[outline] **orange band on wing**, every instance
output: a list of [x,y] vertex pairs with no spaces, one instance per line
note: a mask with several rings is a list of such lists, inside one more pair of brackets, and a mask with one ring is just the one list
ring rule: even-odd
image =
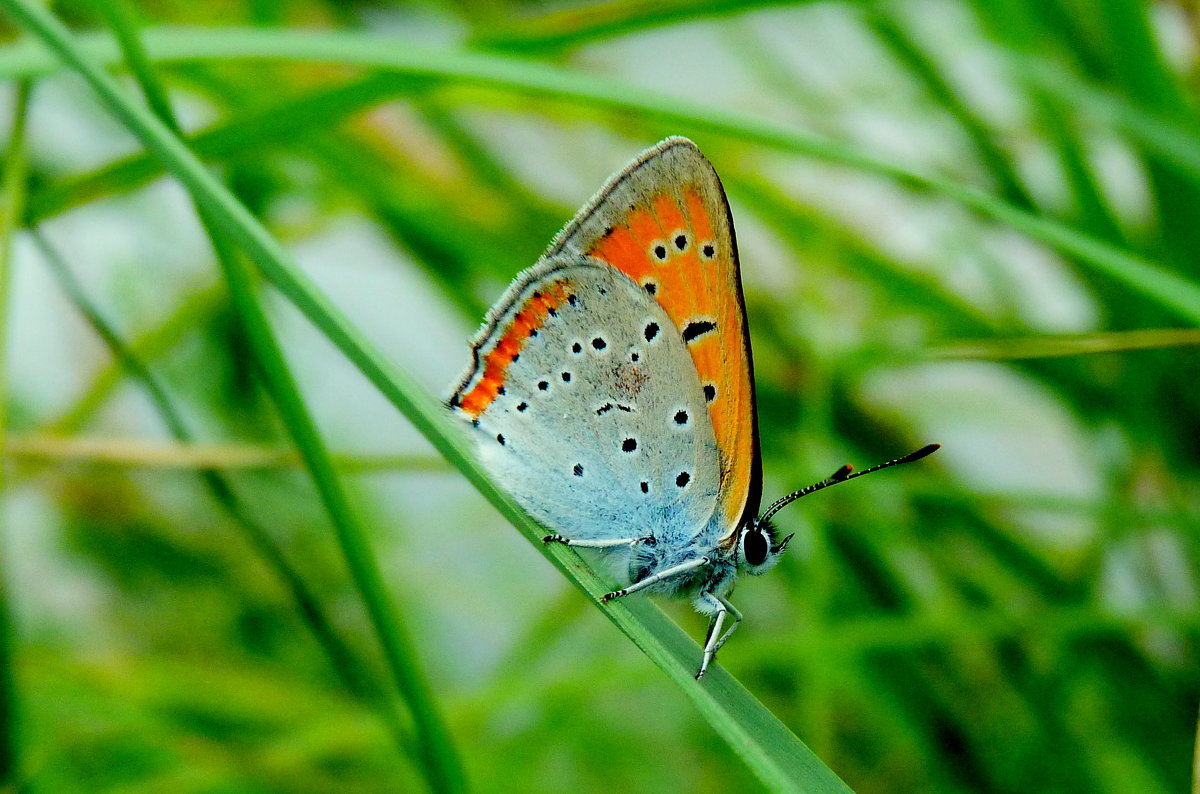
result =
[[712,240],[713,236],[710,220],[701,196],[695,189],[687,189],[684,196],[687,207],[687,212],[693,231],[697,238],[697,243]]
[[458,407],[474,419],[484,412],[503,388],[507,370],[532,334],[544,325],[546,317],[568,298],[568,282],[564,280],[554,283],[533,294],[516,314],[491,351],[485,355],[482,364],[482,375],[471,390],[463,395]]
[[[674,197],[662,192],[654,198],[652,203],[658,222],[663,230],[668,235],[673,235],[678,230],[686,230],[688,226],[687,220],[684,216]],[[672,241],[668,241],[669,246]]]
[[621,270],[636,283],[640,283],[642,278],[653,273],[646,253],[627,225],[621,225],[616,227],[598,242],[589,253]]

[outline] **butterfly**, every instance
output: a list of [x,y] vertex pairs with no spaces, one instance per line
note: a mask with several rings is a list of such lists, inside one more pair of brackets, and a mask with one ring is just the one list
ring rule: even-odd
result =
[[484,466],[531,516],[552,532],[543,541],[599,550],[627,585],[602,597],[604,603],[639,591],[689,597],[697,610],[711,618],[696,679],[700,678],[743,618],[727,597],[739,573],[762,575],[777,563],[793,536],[779,537],[770,517],[787,503],[821,488],[929,454],[937,444],[860,473],[845,465],[829,478],[780,499],[760,515],[762,476],[751,352],[732,217],[723,187],[712,165],[689,139],[673,136],[648,149],[612,178],[557,236],[536,264],[520,274],[490,311],[471,345],[471,360],[446,405],[468,423]]

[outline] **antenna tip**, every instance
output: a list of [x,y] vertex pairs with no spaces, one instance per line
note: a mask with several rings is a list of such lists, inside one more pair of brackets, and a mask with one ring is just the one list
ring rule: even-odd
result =
[[941,444],[937,443],[933,443],[925,446],[907,456],[904,460],[908,462],[916,461],[929,455],[941,448]]

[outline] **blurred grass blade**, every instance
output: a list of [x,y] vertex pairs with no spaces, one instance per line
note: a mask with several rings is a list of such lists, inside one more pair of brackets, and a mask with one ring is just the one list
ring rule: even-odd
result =
[[[287,254],[268,232],[158,119],[128,99],[117,83],[75,45],[68,30],[49,12],[28,0],[0,0],[23,25],[47,44],[88,82],[100,102],[160,157],[210,213],[211,219],[239,243],[254,262],[425,436],[546,556],[595,601],[609,588],[569,547],[544,548],[539,539],[544,532],[499,491],[467,450],[464,439],[441,404],[423,392],[411,379],[394,369],[294,266]],[[775,717],[719,666],[700,683],[693,679],[699,647],[648,600],[607,605],[602,612],[623,631],[687,694],[714,728],[772,791],[816,794],[849,792],[849,788]]]
[[1192,794],[1200,794],[1200,719],[1198,719],[1193,752],[1192,789]]
[[[1102,188],[1073,114],[1063,112],[1045,90],[1018,75],[1015,83],[1028,92],[1032,110],[1049,138],[1073,197],[1076,213],[1090,233],[1116,244],[1127,245],[1123,230]],[[1048,4],[1037,6],[1024,0],[1010,0],[1002,3],[974,2],[974,8],[986,27],[997,40],[1013,51],[1049,60],[1054,36],[1050,28],[1062,23],[1037,12],[1046,10]]]
[[[832,162],[891,179],[904,186],[949,197],[980,214],[999,221],[1042,242],[1193,323],[1200,323],[1200,286],[1142,258],[1084,234],[1060,222],[1039,217],[973,187],[944,178],[927,176],[869,155],[852,146],[802,133],[794,129],[744,114],[727,111],[547,65],[479,53],[438,52],[354,34],[230,29],[215,31],[150,30],[146,34],[147,49],[156,60],[179,61],[199,59],[302,59],[397,70],[413,75],[641,113],[650,118],[667,121]],[[23,45],[0,51],[0,76],[42,73],[50,68],[47,55]],[[94,38],[90,48],[72,47],[73,59],[87,58],[90,52],[109,53],[109,42]],[[4,0],[4,5],[15,8],[28,5],[20,0]],[[125,118],[127,111],[113,109]]]
[[[390,98],[413,90],[415,81],[403,75],[381,72],[329,88],[322,88],[296,98],[289,98],[258,111],[244,112],[229,120],[202,131],[188,139],[194,153],[206,160],[220,161],[237,156],[246,156],[257,150],[285,142],[294,143],[297,138],[335,126],[345,118]],[[114,161],[81,176],[43,187],[32,194],[28,203],[27,219],[31,222],[38,221],[108,195],[142,186],[162,174],[163,164],[150,154],[139,152]]]
[[1151,329],[1135,331],[1037,337],[1021,339],[996,339],[962,340],[935,347],[931,352],[934,357],[993,360],[1014,360],[1074,356],[1200,346],[1200,329]]
[[370,546],[367,532],[344,490],[325,444],[305,404],[256,294],[254,276],[214,220],[205,222],[227,277],[239,317],[248,336],[265,383],[276,404],[284,424],[300,452],[334,526],[342,552],[364,604],[394,683],[412,714],[421,767],[433,792],[461,792],[467,789],[457,752],[436,706],[431,688],[420,670],[417,655],[389,595],[378,562]]
[[[141,333],[125,338],[123,342],[131,354],[147,366],[157,358],[164,355],[196,329],[208,326],[227,301],[227,291],[220,282],[180,290],[184,296],[179,305],[173,306],[162,321]],[[76,433],[90,421],[120,385],[127,372],[119,360],[114,359],[97,371],[82,392],[63,410],[42,427],[46,432],[61,436],[67,436]]]
[[[74,464],[154,469],[215,470],[272,470],[301,467],[303,462],[295,449],[236,444],[179,443],[104,437],[67,437],[49,433],[10,436],[6,452],[10,460],[33,463]],[[449,472],[444,460],[431,456],[412,454],[381,454],[377,455],[333,454],[334,463],[340,471],[365,473],[398,471],[421,472]]]
[[4,162],[3,181],[0,185],[0,313],[0,509],[4,510],[0,517],[0,790],[18,790],[20,783],[20,728],[14,666],[15,654],[7,554],[10,538],[7,465],[5,458],[8,433],[8,333],[10,317],[13,249],[16,235],[24,209],[28,172],[26,131],[31,87],[29,81],[21,80],[15,86],[15,98],[10,139]]
[[[324,504],[355,585],[359,591],[398,694],[405,700],[414,724],[412,738],[417,749],[419,765],[431,791],[447,794],[466,791],[466,783],[459,758],[433,699],[432,690],[419,668],[416,653],[389,595],[365,529],[344,490],[315,423],[307,409],[258,298],[255,279],[219,222],[215,220],[202,202],[197,202],[197,209],[229,287],[237,315],[250,342],[257,365],[288,432],[297,447]],[[156,117],[172,134],[182,133],[166,95],[141,48],[140,38],[122,0],[103,0],[100,4],[116,34],[123,52]],[[333,642],[334,661],[352,683],[350,660],[340,643]],[[390,697],[386,697],[380,708],[391,728],[398,727]],[[326,622],[322,639],[328,643],[335,636]],[[222,479],[209,472],[209,485],[222,486]],[[305,589],[309,608],[317,603]],[[322,613],[305,612],[309,618]]]
[[[338,635],[319,600],[268,530],[247,511],[230,482],[212,464],[221,456],[211,455],[206,459],[190,459],[187,464],[196,469],[205,488],[292,597],[297,613],[309,628],[347,691],[369,706],[378,707],[389,730],[400,747],[406,751],[411,737],[389,699],[380,702],[379,687],[369,680],[363,665]],[[59,253],[35,227],[33,237],[44,259],[69,299],[111,351],[114,358],[143,389],[171,435],[185,446],[192,440],[192,434],[161,383],[105,318],[103,312],[92,302]],[[54,455],[55,459],[123,461],[128,464],[132,460],[160,465],[179,465],[178,460],[162,454],[148,456],[145,443],[123,444],[106,438],[99,444],[51,436],[37,443],[11,444],[6,451],[7,456]],[[170,450],[180,450],[180,445],[175,443]]]
[[[1155,114],[1194,129],[1200,123],[1200,119],[1180,83],[1167,66],[1166,58],[1152,24],[1150,7],[1141,0],[1095,0],[1095,29],[1105,41],[1103,51],[1111,63],[1107,77],[1120,87],[1125,95],[1132,97]],[[1198,272],[1195,254],[1200,248],[1200,186],[1182,178],[1178,172],[1151,150],[1145,158],[1160,225],[1160,248],[1174,259],[1181,269],[1194,275]]]
[[1004,197],[1016,206],[1028,209],[1034,208],[1034,201],[1026,190],[1009,158],[1001,148],[984,121],[962,98],[942,73],[937,63],[930,58],[899,19],[899,9],[891,3],[875,3],[866,10],[864,18],[879,41],[903,67],[907,68],[926,90],[934,101],[956,120],[974,148],[979,159]]
[[659,0],[651,3],[640,0],[604,0],[587,6],[514,17],[485,17],[482,24],[477,24],[471,43],[475,47],[517,51],[546,53],[638,31],[678,23],[731,15],[777,5],[798,5],[812,0],[712,0],[699,4],[692,0]]
[[1015,55],[1010,60],[1016,72],[1055,98],[1062,110],[1069,108],[1080,110],[1100,122],[1114,126],[1161,160],[1172,165],[1178,174],[1200,185],[1200,135],[1195,127],[1164,116],[1111,92],[1089,84],[1061,69],[1042,60]]

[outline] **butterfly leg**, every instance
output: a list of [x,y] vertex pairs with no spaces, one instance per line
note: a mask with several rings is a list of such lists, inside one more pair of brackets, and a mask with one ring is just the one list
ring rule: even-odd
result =
[[[726,599],[713,593],[702,593],[698,599],[714,610],[715,614],[707,635],[700,669],[695,676],[697,680],[703,677],[716,652],[722,647],[739,625],[742,619],[741,613]],[[734,621],[722,635],[721,630],[727,616]]]
[[551,534],[542,538],[542,543],[559,543],[569,546],[587,548],[609,548],[635,544],[643,542],[645,538],[595,540],[574,540],[558,534]]
[[739,610],[734,607],[729,601],[722,596],[713,595],[724,607],[733,621],[733,622],[717,642],[713,648],[714,654],[725,644],[739,625],[743,617]]
[[707,564],[711,561],[705,556],[676,565],[646,577],[626,588],[605,594],[599,599],[604,603],[638,591],[662,581],[685,573]]

